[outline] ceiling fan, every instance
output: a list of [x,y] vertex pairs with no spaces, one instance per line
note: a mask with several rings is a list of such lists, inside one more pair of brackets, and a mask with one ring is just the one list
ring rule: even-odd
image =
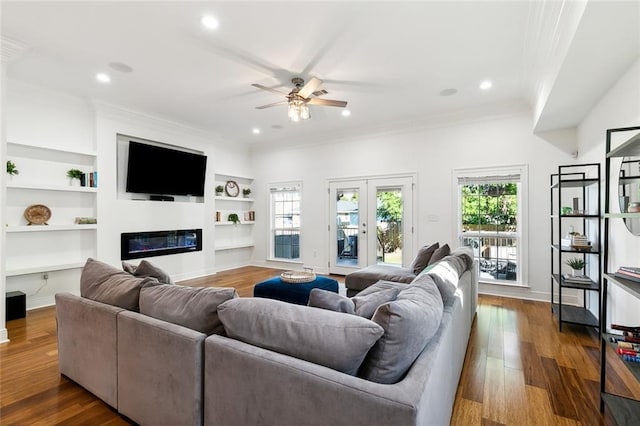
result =
[[343,107],[347,105],[347,101],[342,101],[322,99],[316,97],[329,93],[325,90],[320,88],[322,81],[314,77],[310,81],[305,84],[303,79],[299,77],[295,77],[291,81],[295,86],[287,95],[287,93],[258,84],[251,84],[256,88],[286,96],[286,100],[256,107],[258,109],[263,109],[284,104],[288,104],[288,115],[291,120],[295,122],[311,118],[308,105]]

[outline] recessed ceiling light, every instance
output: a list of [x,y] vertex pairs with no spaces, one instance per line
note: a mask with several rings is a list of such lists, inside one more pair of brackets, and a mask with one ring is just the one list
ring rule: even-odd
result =
[[349,117],[351,114],[350,110],[348,110],[344,109],[346,110],[342,110],[341,115],[344,117]]
[[104,73],[97,73],[95,77],[97,81],[101,82],[102,83],[110,83],[111,79],[110,76]]
[[283,126],[279,124],[273,124],[271,127],[274,129],[278,130],[283,129]]
[[453,88],[448,88],[440,91],[440,96],[450,96],[455,95],[458,91],[457,89]]
[[132,67],[126,64],[118,62],[112,62],[107,65],[114,70],[125,73],[129,73],[133,71]]
[[260,129],[258,128],[253,128],[252,131],[252,133],[258,135],[256,134],[260,134]]
[[492,82],[488,80],[486,80],[482,82],[479,87],[483,90],[487,90],[491,88],[492,86]]
[[219,24],[218,20],[215,17],[211,15],[204,15],[201,19],[201,23],[205,28],[213,30],[218,28]]

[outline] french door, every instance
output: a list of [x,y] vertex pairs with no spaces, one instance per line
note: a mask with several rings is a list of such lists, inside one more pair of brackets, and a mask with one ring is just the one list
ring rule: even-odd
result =
[[330,256],[329,267],[330,273],[345,275],[355,270],[374,264],[408,265],[413,257],[413,176],[399,176],[335,181],[329,181],[330,218],[329,225]]

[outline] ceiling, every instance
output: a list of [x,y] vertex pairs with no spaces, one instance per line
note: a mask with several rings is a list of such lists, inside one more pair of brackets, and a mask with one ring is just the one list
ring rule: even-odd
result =
[[[234,143],[262,144],[288,142],[299,143],[406,125],[471,110],[478,111],[530,101],[540,83],[541,73],[532,73],[530,67],[541,55],[532,26],[545,10],[542,6],[561,2],[524,1],[416,2],[58,2],[1,2],[2,37],[22,47],[7,64],[8,77],[137,110],[202,129]],[[289,92],[292,77],[323,79],[328,94],[322,98],[346,100],[352,116],[343,118],[340,108],[311,106],[311,120],[295,123],[288,121],[286,105],[258,111],[255,107],[284,99],[250,86],[254,83]],[[616,65],[598,74],[600,84],[582,89],[593,98],[603,93],[639,55],[638,40],[618,54]],[[593,19],[592,27],[580,31],[581,50],[603,30],[602,22]],[[199,22],[204,13],[215,15],[220,28],[208,31]],[[554,113],[555,126],[575,125],[575,114],[562,121],[562,111]],[[589,50],[565,55],[583,66]],[[120,72],[108,67],[113,61],[131,66],[134,72]],[[107,72],[113,80],[107,85],[95,81],[97,72]],[[479,84],[487,78],[493,82],[491,90],[479,90]],[[457,89],[455,96],[440,96],[443,89]],[[258,135],[251,133],[254,128],[261,129]]]

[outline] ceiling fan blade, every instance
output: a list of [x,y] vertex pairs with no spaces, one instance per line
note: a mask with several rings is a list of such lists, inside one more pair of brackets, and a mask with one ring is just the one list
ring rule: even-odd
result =
[[346,107],[347,103],[346,101],[331,100],[315,98],[311,98],[313,99],[309,99],[306,103],[308,104],[315,105],[329,106],[340,107]]
[[283,101],[281,101],[269,104],[256,107],[256,109],[263,109],[279,105],[286,104],[289,102],[286,100]]
[[298,93],[298,95],[304,98],[306,98],[311,94],[317,90],[322,83],[322,81],[314,77],[302,87]]
[[254,87],[267,91],[283,95],[288,95],[288,93],[280,91],[275,89],[269,88],[259,84],[250,84]]

